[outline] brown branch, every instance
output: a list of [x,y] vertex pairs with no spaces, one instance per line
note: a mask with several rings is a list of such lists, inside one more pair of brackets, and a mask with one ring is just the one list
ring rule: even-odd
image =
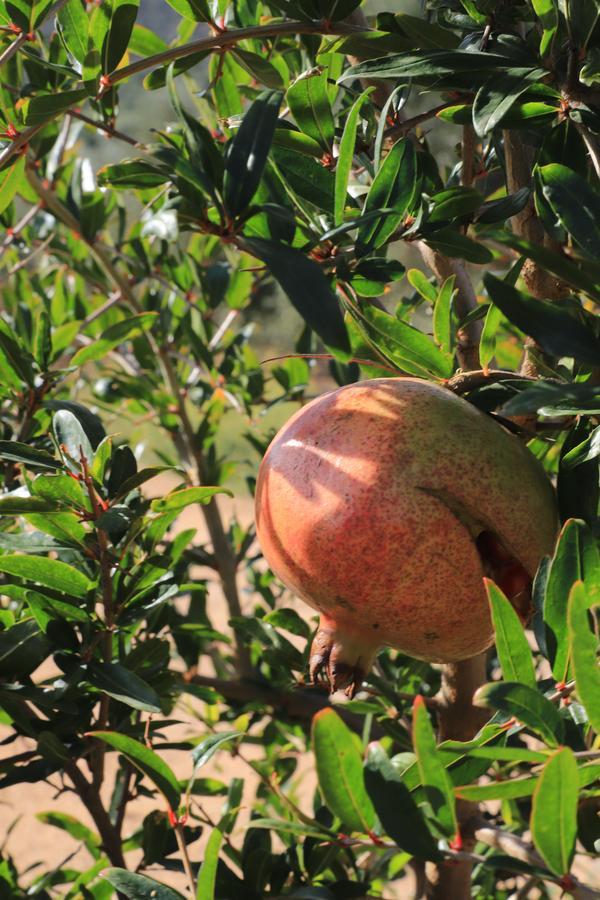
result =
[[135,139],[123,132],[114,128],[108,124],[90,117],[82,113],[78,110],[69,110],[68,115],[72,118],[79,120],[86,124],[106,133],[110,137],[115,138],[127,143],[132,146],[139,148],[144,148],[146,144]]
[[[147,332],[147,337],[160,364],[164,379],[175,400],[181,426],[180,433],[187,459],[187,472],[186,479],[189,484],[201,485],[206,484],[205,461],[187,410],[186,402],[167,348],[157,343],[152,334]],[[235,551],[226,533],[218,504],[214,497],[206,504],[200,506],[212,544],[223,591],[231,618],[241,616],[242,612],[237,583],[237,563]],[[114,266],[110,257],[110,250],[97,241],[86,240],[90,252],[121,294],[124,301],[138,313],[143,311],[127,278]],[[29,168],[27,174],[28,180],[50,211],[70,229],[80,232],[80,223],[58,198],[54,192],[45,187],[36,174]],[[247,645],[236,636],[237,669],[240,675],[247,675],[251,670],[250,658]]]
[[74,762],[70,761],[65,766],[65,770],[72,782],[78,795],[93,819],[102,840],[103,848],[113,866],[122,868],[126,867],[119,836],[108,815],[103,805],[98,789],[89,782]]
[[[462,320],[473,310],[478,306],[477,297],[465,263],[461,260],[449,258],[434,250],[421,241],[417,241],[413,244],[419,251],[425,263],[434,274],[441,285],[449,277],[454,276],[456,292],[455,307],[458,318]],[[482,319],[473,320],[463,329],[458,330],[457,355],[461,368],[467,370],[477,369],[479,365],[479,344],[483,327]]]
[[[185,677],[190,683],[213,688],[230,703],[245,703],[255,701],[272,708],[274,715],[296,720],[308,729],[314,715],[322,709],[334,706],[335,710],[352,730],[360,734],[364,725],[363,717],[345,710],[344,704],[332,704],[328,692],[315,689],[299,687],[293,690],[284,690],[272,687],[265,683],[249,679],[229,680],[196,674],[191,672]],[[374,739],[381,737],[386,733],[374,722],[372,733]]]
[[497,383],[509,380],[525,380],[534,382],[538,380],[531,376],[525,376],[518,373],[501,370],[486,370],[478,369],[473,371],[460,372],[455,375],[446,382],[445,386],[454,393],[461,395],[469,392],[485,385]]
[[[517,835],[485,824],[475,828],[474,833],[476,840],[502,852],[514,858],[538,867],[547,868],[545,862],[532,845]],[[600,891],[583,884],[571,875],[573,884],[567,888],[568,894],[576,900],[598,900],[600,896]],[[562,879],[547,878],[555,883],[560,884]]]

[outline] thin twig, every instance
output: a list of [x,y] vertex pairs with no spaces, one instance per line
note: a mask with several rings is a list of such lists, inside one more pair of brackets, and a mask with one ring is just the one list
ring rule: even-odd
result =
[[113,127],[108,124],[101,121],[95,120],[77,110],[69,110],[67,115],[97,129],[104,132],[110,137],[118,139],[127,143],[137,148],[144,148],[146,145],[142,142]]
[[192,869],[190,860],[187,849],[183,828],[179,821],[174,826],[175,834],[178,846],[181,853],[184,868],[192,898],[196,898],[196,888],[194,876]]

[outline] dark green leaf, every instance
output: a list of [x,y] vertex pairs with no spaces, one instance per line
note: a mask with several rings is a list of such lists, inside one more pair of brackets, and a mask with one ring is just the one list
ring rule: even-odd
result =
[[350,831],[367,833],[373,828],[375,813],[365,787],[361,756],[355,744],[352,734],[335,711],[331,709],[325,709],[314,715],[312,729],[312,739],[320,788],[327,804],[333,813],[340,818],[345,828]]
[[0,632],[0,674],[6,678],[14,679],[31,674],[47,656],[49,651],[49,646],[45,636],[41,633],[37,622],[33,619],[26,619]]
[[566,229],[576,242],[592,259],[597,260],[600,255],[600,197],[582,176],[564,165],[553,163],[539,168],[538,176],[542,186],[543,196],[556,216],[559,223]]
[[257,98],[246,112],[241,125],[228,149],[223,186],[223,199],[226,209],[232,217],[236,217],[248,207],[257,189],[263,173],[275,130],[282,98],[281,92],[273,91],[266,91]]
[[545,69],[533,68],[515,68],[505,73],[496,74],[482,85],[476,95],[473,106],[473,123],[477,136],[483,137],[499,125],[506,114],[518,98],[530,88],[532,83],[537,82],[546,75]]
[[171,809],[176,810],[179,805],[180,797],[180,790],[178,781],[171,769],[157,753],[127,735],[109,731],[95,731],[88,734],[103,741],[124,755],[134,765],[144,773],[166,799]]
[[493,302],[497,305],[510,321],[531,337],[548,353],[553,356],[568,356],[593,365],[600,365],[600,342],[582,321],[562,310],[558,304],[540,300],[520,291],[489,273],[484,276],[485,286]]
[[84,431],[94,451],[106,436],[106,433],[99,417],[82,404],[74,401],[60,400],[50,400],[43,403],[45,407],[52,410],[66,410],[76,417]]
[[365,769],[365,784],[379,820],[389,837],[405,851],[420,859],[438,860],[442,857],[437,846],[437,842],[430,833],[422,814],[413,797],[380,745],[370,744]]
[[576,761],[571,748],[563,747],[550,757],[543,769],[534,793],[530,826],[534,844],[548,866],[558,877],[569,872],[574,855],[577,832],[577,812],[579,779]]
[[38,450],[32,447],[27,444],[16,441],[0,441],[0,458],[7,459],[16,462],[22,463],[29,468],[64,469],[62,462],[54,458],[46,451]]
[[343,353],[350,353],[349,341],[337,299],[319,266],[300,251],[286,245],[262,239],[245,239],[244,244],[248,251],[265,262],[293,305],[311,328],[319,335],[326,345]]
[[33,126],[41,124],[73,106],[77,105],[86,95],[86,91],[83,89],[60,93],[43,95],[41,94],[27,101],[25,121],[27,126]]
[[88,665],[88,680],[94,687],[121,702],[133,708],[150,712],[161,713],[160,699],[154,690],[140,677],[120,664],[115,662],[109,663],[93,662]]
[[474,699],[474,705],[495,709],[515,718],[536,733],[551,747],[556,747],[562,738],[563,724],[555,705],[540,693],[526,685],[512,682],[488,683],[476,692]]
[[117,68],[128,48],[129,40],[137,17],[140,0],[112,0],[112,5],[110,25],[103,48],[104,58],[104,73],[112,73]]
[[364,255],[383,245],[397,229],[411,205],[417,190],[417,167],[414,146],[409,139],[400,139],[392,147],[378,170],[371,186],[364,205],[363,214],[367,214],[376,209],[393,209],[395,213],[382,219],[369,220],[359,230],[357,237],[357,254]]
[[424,237],[425,242],[436,251],[452,258],[462,258],[475,264],[483,264],[491,262],[493,258],[491,251],[484,245],[450,228],[442,228]]

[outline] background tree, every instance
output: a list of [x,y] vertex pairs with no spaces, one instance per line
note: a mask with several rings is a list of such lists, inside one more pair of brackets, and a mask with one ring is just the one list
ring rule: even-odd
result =
[[[354,0],[168,0],[152,29],[139,23],[136,1],[8,0],[1,4],[0,191],[3,314],[0,321],[1,513],[0,707],[5,735],[0,787],[46,780],[59,791],[55,809],[40,816],[86,845],[90,865],[82,871],[62,863],[27,872],[5,854],[0,864],[0,890],[5,897],[181,897],[171,884],[200,898],[515,897],[600,897],[600,880],[590,861],[599,845],[600,693],[597,652],[600,365],[600,182],[600,7],[596,1],[427,0],[423,9],[373,11]],[[553,557],[543,561],[535,581],[534,651],[501,590],[489,588],[497,638],[495,653],[440,670],[387,650],[358,698],[334,711],[323,691],[303,685],[313,620],[301,616],[261,562],[252,528],[225,514],[221,493],[252,493],[257,464],[272,431],[311,391],[391,372],[443,382],[520,434],[556,481],[563,527]],[[251,821],[238,826],[243,779],[224,784],[199,771],[216,755],[230,752],[256,786]],[[197,700],[196,733],[175,746],[190,764],[182,783],[163,757],[184,696]],[[298,797],[297,770],[307,752],[319,778],[313,798]],[[95,172],[85,150],[99,133],[111,138],[111,161]],[[153,798],[156,807],[133,832],[123,824],[140,796]],[[75,791],[89,825],[60,811],[60,794]],[[215,628],[218,606],[207,586],[219,581],[231,630]],[[195,507],[206,542],[176,521],[189,506]],[[203,796],[224,794],[220,817],[206,815]],[[172,486],[158,496],[149,481],[167,472]],[[161,886],[143,873],[159,864]]]

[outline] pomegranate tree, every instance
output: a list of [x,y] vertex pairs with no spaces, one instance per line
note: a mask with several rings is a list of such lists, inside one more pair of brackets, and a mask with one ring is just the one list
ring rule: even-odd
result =
[[494,578],[526,622],[530,614],[531,581],[541,557],[552,549],[557,523],[553,489],[538,461],[512,433],[446,388],[413,378],[383,378],[346,386],[311,401],[288,421],[272,442],[260,467],[256,497],[256,518],[259,541],[266,559],[285,585],[320,613],[320,626],[312,646],[310,670],[312,679],[325,670],[333,691],[342,688],[352,695],[381,647],[387,645],[429,662],[454,662],[474,656],[492,644],[493,630],[482,577]]

